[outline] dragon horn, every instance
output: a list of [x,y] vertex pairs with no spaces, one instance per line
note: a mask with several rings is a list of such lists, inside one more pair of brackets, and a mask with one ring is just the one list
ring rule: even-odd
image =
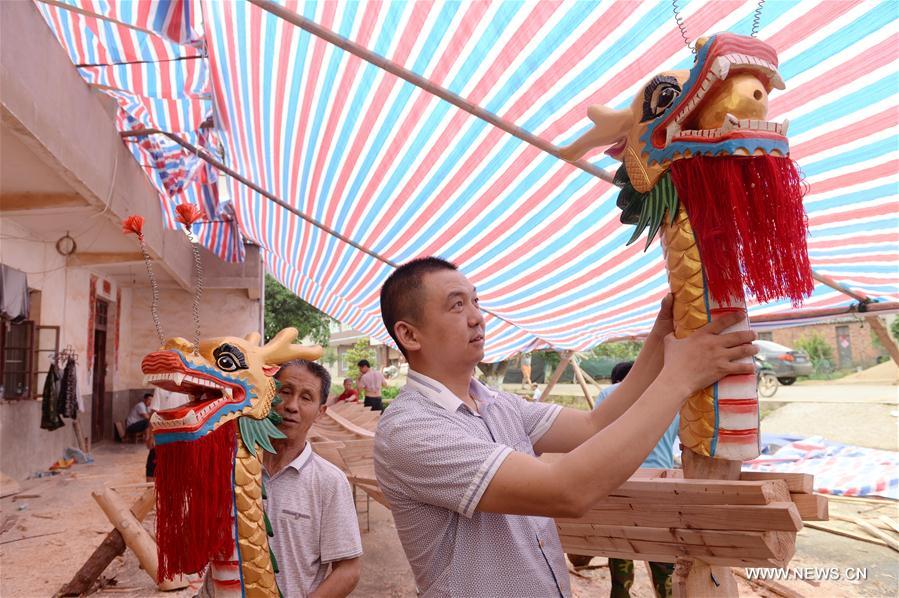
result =
[[262,348],[261,353],[265,363],[278,365],[297,359],[312,361],[320,358],[323,352],[320,346],[306,346],[293,343],[298,337],[297,329],[289,327],[282,330]]

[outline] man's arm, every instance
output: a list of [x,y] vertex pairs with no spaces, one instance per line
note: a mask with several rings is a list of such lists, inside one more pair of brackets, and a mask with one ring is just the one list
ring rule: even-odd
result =
[[331,562],[332,570],[317,588],[310,594],[310,598],[343,598],[351,593],[356,586],[361,576],[361,557],[357,557],[349,559],[341,560]]
[[534,447],[536,452],[568,453],[617,419],[643,395],[662,370],[664,351],[664,339],[673,330],[672,313],[673,297],[669,294],[662,302],[659,314],[653,327],[644,344],[643,348],[627,376],[614,393],[601,403],[599,407],[589,412],[571,408],[566,408],[561,411],[551,427]]
[[[657,378],[624,414],[592,436],[585,442],[553,463],[546,463],[522,453],[514,452],[507,456],[490,482],[477,507],[481,511],[511,514],[553,516],[579,516],[621,484],[637,469],[670,424],[681,404],[693,393],[728,375],[753,373],[753,364],[737,362],[758,352],[751,342],[756,336],[750,331],[721,334],[721,332],[739,321],[742,315],[730,314],[709,324],[686,339],[678,340],[669,334],[664,343],[664,368]],[[542,437],[535,448],[544,445]]]

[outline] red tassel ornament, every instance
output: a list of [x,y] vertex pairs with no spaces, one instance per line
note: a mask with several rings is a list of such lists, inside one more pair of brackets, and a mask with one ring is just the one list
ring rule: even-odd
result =
[[235,547],[233,520],[234,493],[233,486],[233,470],[236,451],[236,423],[233,419],[198,440],[174,442],[157,446],[156,492],[158,571],[158,582],[180,574],[199,573],[211,560],[229,560]]
[[136,234],[140,240],[143,238],[142,229],[144,222],[144,218],[139,215],[130,215],[122,223],[123,232],[126,234]]
[[183,203],[176,206],[175,208],[177,215],[176,219],[188,228],[195,222],[201,219],[203,213],[196,205],[188,203]]
[[805,186],[791,158],[760,156],[697,157],[674,161],[671,166],[672,179],[680,199],[684,204],[696,238],[710,294],[716,301],[742,300],[745,286],[758,301],[765,302],[788,297],[795,306],[812,293],[814,285],[807,249],[808,222],[802,203]]

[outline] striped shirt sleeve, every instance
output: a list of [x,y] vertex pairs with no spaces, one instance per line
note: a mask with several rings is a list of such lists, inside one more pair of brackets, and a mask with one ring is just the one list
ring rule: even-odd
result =
[[516,397],[525,430],[533,447],[551,427],[562,409],[560,405],[551,403],[534,402]]

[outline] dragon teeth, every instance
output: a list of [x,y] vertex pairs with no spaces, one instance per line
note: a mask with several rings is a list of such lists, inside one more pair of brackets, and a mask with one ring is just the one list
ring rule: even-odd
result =
[[223,387],[222,390],[223,397],[224,397],[229,401],[233,400],[233,392],[232,388],[228,387]]
[[185,374],[181,373],[175,373],[173,378],[175,382],[180,387],[185,377]]

